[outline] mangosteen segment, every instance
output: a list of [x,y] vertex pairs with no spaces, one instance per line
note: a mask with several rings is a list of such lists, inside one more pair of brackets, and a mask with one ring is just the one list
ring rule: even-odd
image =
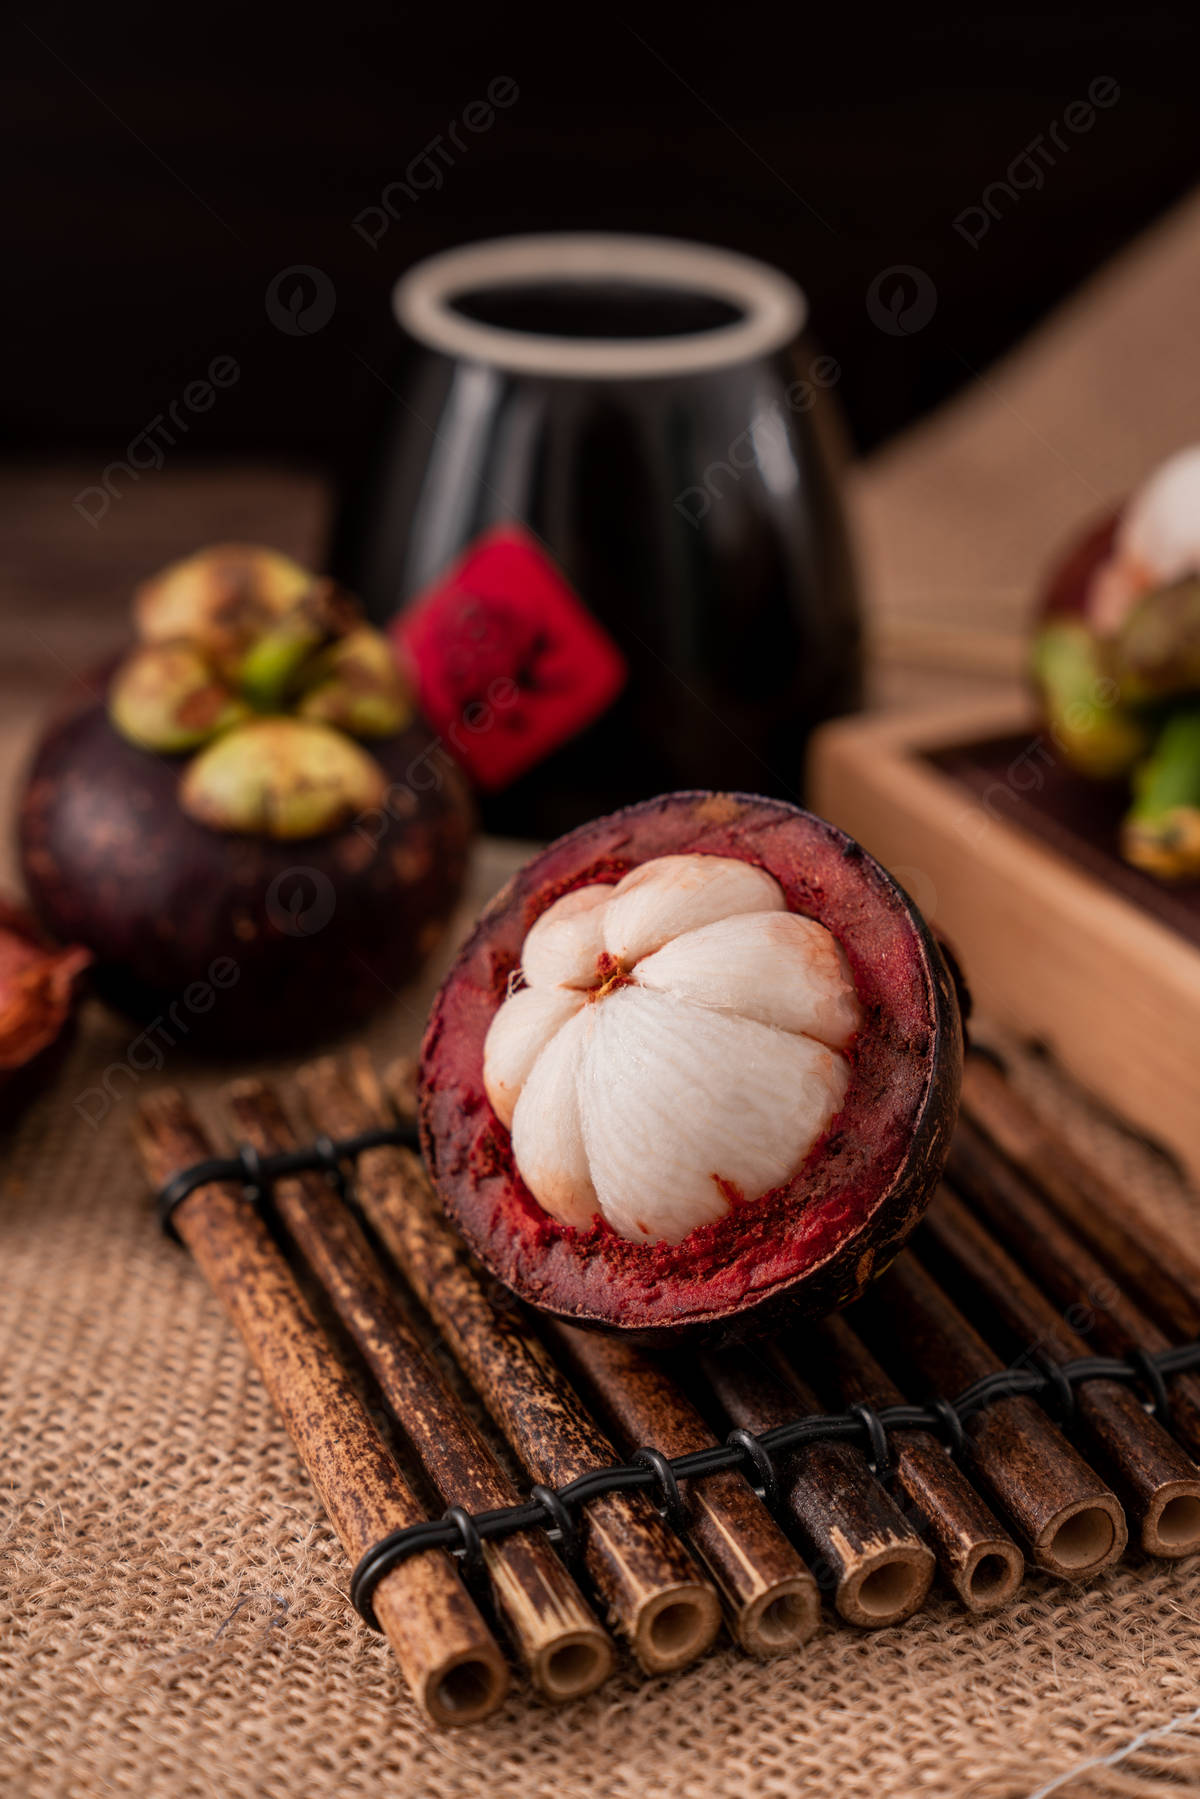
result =
[[613,885],[601,884],[569,892],[538,919],[525,941],[521,974],[529,985],[500,1004],[484,1045],[484,1083],[490,1102],[510,1128],[515,1169],[538,1202],[564,1224],[587,1224],[596,1213],[621,1236],[675,1243],[736,1205],[754,1202],[794,1175],[843,1102],[850,1072],[843,1053],[860,1025],[860,1012],[847,965],[836,941],[819,922],[787,911],[781,886],[764,871],[737,858],[679,855],[652,859]]

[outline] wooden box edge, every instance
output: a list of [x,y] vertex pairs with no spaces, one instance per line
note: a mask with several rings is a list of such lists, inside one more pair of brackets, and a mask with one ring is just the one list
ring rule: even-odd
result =
[[1032,779],[1041,730],[1026,701],[1011,700],[987,706],[958,704],[919,712],[867,715],[828,724],[816,736],[809,766],[813,809],[848,831],[893,872],[956,950],[981,1010],[1050,1047],[1068,1069],[1124,1117],[1167,1145],[1200,1180],[1200,952],[1171,929],[1008,822],[924,759],[931,749],[1029,730]]

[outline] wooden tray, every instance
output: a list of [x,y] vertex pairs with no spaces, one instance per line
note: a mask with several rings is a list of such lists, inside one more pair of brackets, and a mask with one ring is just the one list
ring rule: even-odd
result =
[[1026,702],[1016,700],[987,708],[956,706],[916,714],[871,716],[836,722],[817,734],[811,764],[811,805],[857,838],[893,872],[960,956],[977,1002],[989,1014],[1046,1043],[1073,1073],[1120,1113],[1164,1144],[1200,1179],[1200,884],[1168,889],[1122,864],[1114,851],[1121,790],[1085,783],[1068,771]]

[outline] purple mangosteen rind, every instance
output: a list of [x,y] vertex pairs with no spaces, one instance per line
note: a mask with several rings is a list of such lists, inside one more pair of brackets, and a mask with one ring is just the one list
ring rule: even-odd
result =
[[188,816],[178,798],[188,760],[138,748],[113,727],[102,699],[54,719],[35,753],[18,819],[19,850],[28,894],[41,921],[60,941],[84,943],[94,953],[93,985],[111,1004],[191,1047],[252,1049],[310,1043],[362,1022],[390,1001],[434,947],[461,892],[473,819],[465,781],[422,721],[368,745],[388,784],[383,805],[323,835],[285,840],[213,829]]
[[[608,1329],[650,1346],[755,1334],[787,1321],[824,1315],[851,1303],[893,1259],[929,1204],[944,1164],[958,1111],[965,1043],[955,978],[925,921],[905,891],[843,831],[795,806],[750,795],[690,792],[641,803],[576,830],[534,858],[486,907],[435,999],[421,1052],[419,1119],[424,1155],[444,1207],[474,1253],[498,1280],[541,1310],[581,1327]],[[774,1193],[690,1234],[678,1247],[629,1242],[598,1222],[589,1233],[570,1230],[540,1210],[512,1165],[509,1137],[483,1094],[482,1043],[534,919],[566,891],[673,852],[740,856],[763,867],[782,883],[790,906],[826,923],[847,953],[867,1019],[850,1051],[853,1073],[844,1106],[795,1178]],[[841,1167],[847,1175],[840,1190],[828,1173]]]

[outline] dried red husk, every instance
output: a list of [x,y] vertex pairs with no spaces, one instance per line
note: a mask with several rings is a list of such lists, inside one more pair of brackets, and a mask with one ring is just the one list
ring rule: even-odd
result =
[[41,936],[27,911],[0,899],[0,1085],[30,1065],[57,1042],[71,1019],[82,973],[93,960],[89,952],[78,946],[61,949],[50,946]]

